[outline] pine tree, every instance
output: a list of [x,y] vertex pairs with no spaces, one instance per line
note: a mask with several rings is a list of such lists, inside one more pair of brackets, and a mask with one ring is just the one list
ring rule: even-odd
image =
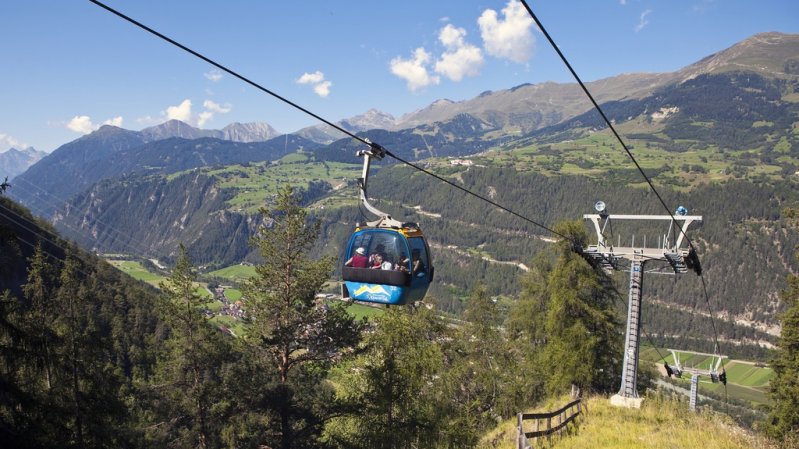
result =
[[221,381],[220,373],[227,351],[218,331],[209,322],[203,311],[206,300],[195,292],[196,272],[188,257],[185,246],[181,244],[176,264],[169,278],[159,285],[164,294],[161,306],[162,319],[169,325],[169,336],[165,343],[158,369],[156,389],[158,393],[157,408],[161,421],[151,427],[159,433],[148,436],[157,440],[166,439],[173,445],[202,448],[216,447],[221,423],[213,421],[211,409],[215,403]]
[[68,248],[59,276],[59,285],[54,298],[54,308],[59,311],[54,318],[53,329],[60,343],[55,352],[61,380],[56,387],[57,395],[63,398],[65,417],[64,428],[70,430],[70,443],[77,447],[119,447],[125,441],[121,430],[125,415],[125,408],[118,393],[122,381],[108,362],[108,349],[111,345],[107,335],[102,330],[104,317],[97,314],[97,307],[101,301],[96,295],[90,279],[85,278],[86,265],[74,257],[73,248]]
[[268,224],[262,227],[252,241],[265,262],[255,267],[256,275],[247,282],[243,289],[246,310],[250,326],[246,338],[256,358],[265,366],[277,371],[277,383],[266,408],[276,412],[279,440],[263,442],[283,448],[302,447],[317,438],[327,414],[332,413],[332,390],[322,397],[313,396],[323,391],[320,375],[346,350],[355,346],[360,338],[360,326],[345,311],[342,304],[326,305],[317,301],[316,296],[330,276],[335,258],[329,257],[313,260],[309,253],[319,233],[319,221],[308,222],[307,213],[300,205],[290,186],[286,186],[279,192],[274,210],[260,209]]
[[602,271],[594,268],[573,250],[573,245],[586,246],[587,236],[583,223],[577,221],[561,223],[556,227],[557,231],[569,237],[569,241],[562,241],[559,245],[559,256],[549,277],[547,288],[550,298],[545,327],[550,338],[544,353],[544,365],[552,369],[547,381],[549,391],[566,391],[572,383],[585,390],[589,388],[600,391],[607,391],[613,387],[614,375],[620,365],[613,361],[619,359],[621,351],[621,324],[613,305],[614,297],[618,295],[609,277]]
[[[785,442],[786,447],[799,447],[799,275],[789,275],[787,279],[787,288],[780,293],[781,300],[786,304],[787,310],[781,315],[781,334],[775,356],[771,363],[775,376],[770,382],[770,395],[773,402],[768,422],[768,430],[771,435]],[[799,261],[799,251],[796,256]]]
[[442,374],[443,379],[440,402],[448,404],[448,443],[456,447],[472,447],[487,429],[496,425],[498,419],[507,419],[530,403],[519,403],[519,390],[524,390],[525,376],[519,376],[517,351],[513,350],[501,327],[502,318],[496,301],[489,297],[482,285],[471,296],[464,314],[464,322],[454,331],[454,339],[447,349],[447,365]]
[[31,337],[24,328],[20,327],[20,301],[7,290],[0,297],[0,392],[0,440],[10,447],[35,447],[42,437],[35,424],[37,416],[32,412],[36,407],[36,394],[25,387],[26,374],[31,372],[28,366],[32,359],[32,354],[29,350]]
[[564,392],[574,383],[583,389],[606,391],[611,390],[619,365],[618,361],[621,351],[620,321],[613,307],[614,296],[618,294],[609,278],[600,270],[595,269],[573,250],[574,245],[585,246],[588,237],[581,222],[565,222],[557,225],[555,230],[568,237],[559,243],[556,250],[556,258],[552,264],[542,261],[534,261],[531,273],[523,280],[524,290],[516,309],[521,313],[510,322],[510,327],[516,338],[531,348],[528,357],[534,371],[541,372],[545,382],[545,388],[548,394]]
[[27,309],[25,315],[27,317],[25,325],[35,337],[33,352],[39,360],[37,367],[40,373],[33,373],[41,384],[44,391],[51,390],[53,382],[53,366],[52,349],[55,343],[55,336],[52,331],[53,313],[52,301],[56,287],[56,279],[55,268],[48,263],[43,247],[38,243],[30,260],[30,267],[28,271],[28,281],[23,287],[23,293],[25,297]]
[[442,437],[444,420],[440,391],[443,354],[439,341],[444,336],[444,330],[431,311],[423,307],[417,308],[395,307],[375,319],[374,330],[365,336],[361,354],[350,364],[343,367],[334,381],[340,386],[339,394],[346,403],[350,404],[351,413],[332,422],[325,431],[329,439],[344,448],[391,449],[423,447],[428,448],[436,447],[436,442]]

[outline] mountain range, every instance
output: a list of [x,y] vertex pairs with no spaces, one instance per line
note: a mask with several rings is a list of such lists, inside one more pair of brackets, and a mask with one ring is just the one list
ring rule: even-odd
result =
[[221,130],[206,130],[193,127],[181,121],[173,119],[156,126],[143,129],[139,132],[146,141],[155,141],[175,137],[190,139],[195,139],[205,137],[231,141],[248,143],[266,141],[282,134],[266,123],[233,123],[228,125]]
[[12,179],[26,170],[31,166],[47,155],[47,153],[35,150],[32,146],[22,150],[12,148],[4,152],[0,153],[0,179],[5,179],[5,177]]
[[[624,74],[586,84],[653,181],[673,200],[695,205],[713,221],[699,232],[710,277],[732,272],[744,273],[711,296],[732,323],[729,332],[769,345],[778,307],[775,299],[785,273],[799,272],[799,264],[789,256],[799,237],[781,226],[781,209],[797,202],[799,162],[799,36],[765,32],[675,72],[659,74]],[[124,252],[171,261],[180,242],[185,242],[194,261],[218,268],[253,257],[246,242],[261,222],[245,206],[255,199],[268,202],[277,184],[289,182],[302,188],[308,204],[323,222],[324,237],[318,254],[338,254],[358,215],[354,197],[359,160],[353,155],[363,144],[338,137],[331,127],[317,126],[260,141],[275,131],[263,124],[231,125],[220,131],[201,130],[175,120],[139,132],[107,126],[62,146],[17,177],[8,193],[38,214],[54,220],[60,232],[84,246],[103,252]],[[337,124],[380,144],[402,159],[418,162],[443,177],[547,222],[577,217],[603,192],[609,203],[632,210],[652,202],[641,179],[577,84],[542,83],[483,93],[466,101],[438,100],[427,107],[396,118],[375,109]],[[458,311],[461,297],[482,281],[492,294],[511,294],[518,289],[518,263],[524,263],[546,243],[537,237],[541,230],[486,211],[484,204],[467,203],[448,186],[411,173],[388,158],[378,165],[370,190],[393,215],[424,223],[435,249],[451,248],[436,255],[438,283],[432,290],[450,310]],[[664,284],[657,288],[657,299],[667,305],[657,311],[675,323],[660,329],[666,335],[680,332],[678,311],[691,307],[687,291]],[[452,159],[469,157],[471,165],[464,166]]]

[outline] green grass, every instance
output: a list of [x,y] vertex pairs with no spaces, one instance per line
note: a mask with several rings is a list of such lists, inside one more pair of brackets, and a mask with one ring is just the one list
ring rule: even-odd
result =
[[226,315],[217,315],[210,319],[210,322],[214,324],[224,326],[232,330],[235,334],[239,338],[245,335],[246,331],[246,327],[238,320],[230,316]]
[[227,279],[234,282],[241,282],[255,276],[255,267],[251,265],[246,265],[236,264],[238,265],[233,265],[207,273],[205,275]]
[[[767,394],[769,382],[775,374],[771,368],[755,366],[752,362],[725,359],[723,364],[726,371],[728,380],[726,393],[730,398],[749,402],[754,406],[771,403]],[[663,349],[658,350],[651,346],[642,346],[639,352],[639,360],[659,365],[665,360],[670,364],[674,364],[673,357],[670,352]],[[708,370],[712,357],[701,354],[695,354],[677,351],[683,367],[695,367]],[[700,395],[702,390],[711,391],[723,397],[725,393],[723,384],[714,384],[703,378],[700,385]],[[682,379],[677,380],[685,389],[690,389],[690,375],[684,375]]]
[[374,317],[379,316],[385,313],[384,309],[382,308],[366,306],[361,304],[354,303],[346,307],[347,312],[354,317],[359,320],[365,317],[368,319]]
[[[139,261],[113,260],[109,260],[107,261],[121,271],[127,274],[135,279],[143,281],[158,288],[159,284],[167,279],[165,276],[148,271]],[[207,290],[203,284],[199,283],[195,283],[195,294],[207,298],[212,298],[212,294]]]
[[234,165],[217,170],[211,170],[207,172],[220,180],[218,186],[224,189],[233,189],[236,195],[228,201],[229,206],[234,210],[253,213],[269,202],[270,198],[276,194],[279,187],[286,184],[296,187],[307,187],[311,181],[318,182],[322,181],[330,183],[334,189],[338,189],[360,176],[361,165],[357,164],[348,164],[336,162],[316,162],[308,161],[307,155],[297,153],[288,155],[275,164],[258,163],[247,166]]
[[225,289],[225,297],[229,299],[231,301],[236,301],[242,298],[242,293],[239,289],[227,288],[229,289]]
[[279,160],[280,163],[291,163],[306,162],[309,158],[309,154],[302,152],[297,152],[286,155]]
[[206,306],[210,311],[214,313],[218,313],[221,309],[222,303],[218,301],[214,300],[206,304]]
[[[686,403],[673,401],[656,396],[645,398],[641,409],[630,409],[611,406],[607,397],[593,396],[586,400],[587,412],[577,418],[577,424],[560,438],[553,434],[550,447],[556,449],[582,448],[611,449],[682,448],[723,449],[765,448],[776,447],[776,443],[745,431],[733,423],[730,418],[713,412],[693,413],[688,412]],[[482,438],[477,447],[483,449],[516,449],[516,418],[503,422]],[[570,401],[567,397],[563,397],[529,411],[534,412],[544,412],[556,410]]]
[[733,361],[725,365],[725,368],[729,379],[735,379],[735,383],[745,386],[751,387],[762,388],[767,386],[770,380],[774,377],[774,371],[770,368],[755,367],[754,365]]
[[[722,151],[713,145],[701,146],[691,141],[677,141],[672,143],[686,146],[687,151],[671,151],[658,142],[639,140],[627,137],[625,142],[641,167],[653,177],[656,184],[668,184],[685,190],[706,182],[721,182],[735,177],[783,179],[782,168],[774,163],[765,164],[757,157],[762,150],[758,148],[741,151]],[[525,144],[523,140],[515,143],[519,148],[496,147],[481,155],[471,157],[478,165],[511,167],[520,172],[534,171],[548,175],[577,174],[598,179],[607,177],[610,172],[621,170],[633,170],[636,176],[619,178],[627,184],[639,182],[640,177],[631,160],[619,143],[608,131],[601,131],[578,139],[545,145]],[[645,134],[663,138],[657,126],[638,120],[619,125],[619,130],[623,136]],[[776,151],[786,154],[790,153],[790,144],[784,139],[775,147]],[[799,158],[792,156],[778,162],[799,164]],[[752,127],[769,127],[769,122],[755,122]],[[738,164],[744,165],[755,162],[743,171],[734,169]],[[449,161],[442,160],[435,163],[443,168]],[[697,123],[697,127],[707,124]]]
[[[764,405],[769,405],[772,403],[770,398],[768,397],[766,389],[760,389],[742,386],[728,381],[726,388],[726,395],[730,398],[748,402],[752,407],[756,407]],[[699,394],[708,391],[715,393],[718,398],[725,398],[725,386],[720,383],[714,384],[709,381],[700,383]],[[686,384],[686,388],[690,388],[690,381]]]
[[114,260],[107,261],[121,271],[127,274],[135,279],[143,281],[157,287],[159,283],[166,279],[164,276],[150,272],[138,261]]

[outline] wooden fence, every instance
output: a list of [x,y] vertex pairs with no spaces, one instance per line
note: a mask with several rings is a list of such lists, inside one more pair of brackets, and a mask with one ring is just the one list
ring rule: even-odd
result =
[[[549,442],[553,433],[557,433],[560,437],[564,428],[578,416],[586,410],[580,397],[560,409],[552,412],[544,413],[520,413],[517,415],[518,419],[517,430],[518,434],[517,443],[517,449],[527,449],[531,448],[529,441],[533,439],[533,444],[537,443],[539,438],[546,437]],[[524,421],[534,420],[533,431],[527,432],[524,431]]]

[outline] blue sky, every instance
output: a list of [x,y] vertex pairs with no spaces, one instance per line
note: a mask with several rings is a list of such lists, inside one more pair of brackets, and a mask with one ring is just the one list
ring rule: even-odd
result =
[[[574,80],[518,2],[505,0],[359,1],[154,0],[109,0],[105,3],[333,122],[374,108],[398,116],[425,107],[437,99],[466,100],[486,91],[545,81],[570,82]],[[281,132],[292,132],[317,122],[305,115],[122,20],[86,0],[25,0],[0,3],[0,151],[29,146],[48,152],[108,122],[135,131],[176,117],[201,128],[219,129],[232,122],[267,122]],[[799,2],[792,0],[745,1],[741,0],[532,0],[528,3],[584,81],[591,81],[628,72],[672,72],[760,32],[799,33]]]

